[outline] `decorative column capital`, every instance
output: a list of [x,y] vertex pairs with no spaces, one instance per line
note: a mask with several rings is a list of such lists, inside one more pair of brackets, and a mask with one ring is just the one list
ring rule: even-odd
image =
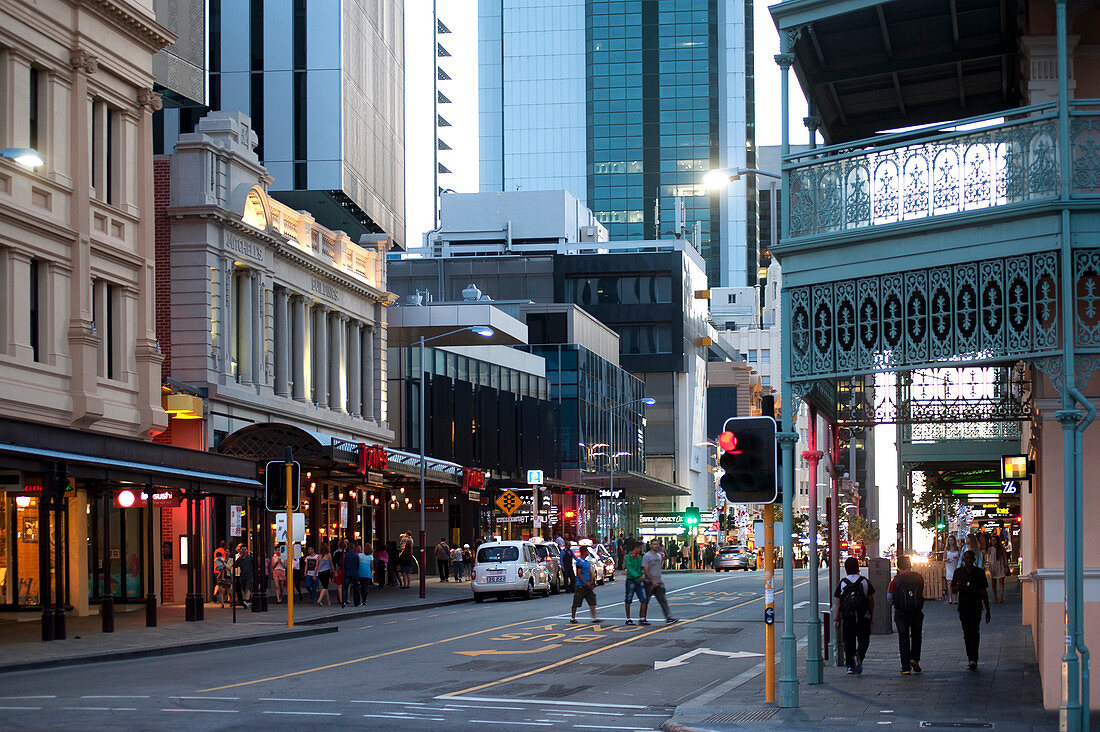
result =
[[816,467],[824,454],[821,450],[806,450],[801,453],[802,456],[807,462],[810,467]]
[[803,118],[803,123],[809,130],[814,131],[818,130],[821,126],[822,122],[821,116],[811,115]]
[[163,105],[162,95],[149,88],[141,88],[138,92],[137,98],[140,106],[149,110],[149,112],[155,112],[161,110]]
[[71,51],[70,63],[73,68],[79,70],[83,70],[90,75],[95,73],[98,69],[98,57],[85,49],[78,47]]
[[346,313],[337,311],[334,313],[334,317],[339,320],[346,323],[351,319]]
[[289,294],[289,300],[296,305],[305,302],[306,300],[305,296],[299,293],[293,292]]
[[781,70],[785,71],[789,70],[795,59],[794,53],[784,53],[782,54],[778,54],[773,57],[774,60],[781,69]]
[[776,432],[776,440],[786,449],[793,449],[793,447],[798,441],[798,432]]

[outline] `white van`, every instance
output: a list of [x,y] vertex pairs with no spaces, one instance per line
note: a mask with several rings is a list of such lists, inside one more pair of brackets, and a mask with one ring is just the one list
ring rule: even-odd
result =
[[471,586],[475,602],[482,603],[487,596],[495,596],[500,599],[509,594],[515,593],[526,599],[531,599],[539,591],[544,597],[550,595],[550,578],[548,572],[539,561],[533,543],[528,541],[494,541],[481,544],[476,551],[471,577]]

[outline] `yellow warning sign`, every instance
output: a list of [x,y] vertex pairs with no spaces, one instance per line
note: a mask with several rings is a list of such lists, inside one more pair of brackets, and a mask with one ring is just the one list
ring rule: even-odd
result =
[[506,490],[496,501],[496,505],[509,517],[522,505],[522,501],[518,495],[511,490]]

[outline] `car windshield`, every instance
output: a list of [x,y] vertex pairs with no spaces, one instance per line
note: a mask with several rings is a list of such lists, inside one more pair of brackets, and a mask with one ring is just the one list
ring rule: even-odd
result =
[[519,549],[514,546],[491,546],[478,549],[477,562],[481,563],[504,562],[510,562],[519,560]]

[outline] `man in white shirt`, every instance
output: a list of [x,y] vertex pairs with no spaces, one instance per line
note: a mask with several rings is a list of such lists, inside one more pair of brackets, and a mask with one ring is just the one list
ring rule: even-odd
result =
[[[661,575],[661,569],[664,559],[659,540],[653,539],[650,543],[650,549],[642,558],[642,565],[644,577],[644,586],[649,602],[656,596],[668,625],[679,621],[671,615],[665,594],[665,589]],[[639,621],[639,625],[650,625],[644,618]]]

